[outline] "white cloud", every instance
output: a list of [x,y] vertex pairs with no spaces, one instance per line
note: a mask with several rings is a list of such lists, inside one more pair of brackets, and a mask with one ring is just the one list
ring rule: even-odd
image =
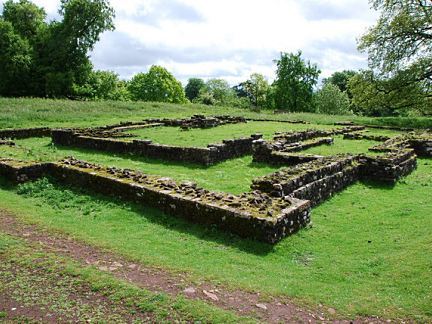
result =
[[[116,31],[105,33],[91,55],[96,68],[114,70],[127,79],[137,72],[146,71],[153,63],[165,66],[184,82],[190,77],[221,77],[233,84],[245,80],[252,72],[261,72],[271,80],[274,76],[274,64],[272,60],[277,58],[280,52],[290,52],[302,50],[305,58],[317,63],[325,77],[337,70],[366,67],[366,58],[356,51],[356,40],[378,17],[369,7],[367,0],[306,0],[302,1],[288,0],[144,0],[110,0],[116,11]],[[51,17],[56,14],[59,0],[34,0],[39,5],[43,5]]]

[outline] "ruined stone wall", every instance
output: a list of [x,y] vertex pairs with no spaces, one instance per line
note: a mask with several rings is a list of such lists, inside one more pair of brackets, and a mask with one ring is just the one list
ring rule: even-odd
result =
[[380,135],[374,135],[366,134],[358,132],[354,132],[352,133],[346,133],[344,134],[343,139],[360,140],[370,140],[375,141],[384,142],[390,139],[392,137]]
[[34,137],[41,137],[50,136],[51,134],[51,129],[49,128],[44,127],[42,128],[34,128],[12,129],[8,129],[0,130],[0,139],[22,139]]
[[279,141],[289,143],[310,140],[315,138],[324,137],[328,137],[334,135],[339,135],[348,133],[353,132],[357,132],[366,128],[359,126],[349,126],[351,127],[338,128],[340,129],[325,130],[311,129],[304,131],[294,131],[288,132],[276,133],[273,139],[275,141]]
[[46,176],[50,176],[63,183],[107,195],[157,208],[171,215],[183,218],[198,224],[213,225],[243,237],[260,240],[271,244],[275,244],[284,237],[295,232],[310,222],[310,202],[290,197],[279,198],[257,191],[236,195],[219,192],[212,192],[199,187],[190,181],[179,184],[169,178],[153,176],[130,170],[104,167],[69,158],[56,163],[46,163],[42,164],[5,159],[0,160],[0,175],[14,182],[20,183]]
[[121,153],[128,153],[136,155],[165,160],[194,163],[205,165],[211,165],[228,159],[246,155],[252,153],[252,142],[262,136],[257,134],[250,137],[223,141],[221,144],[210,144],[207,148],[195,147],[187,147],[173,146],[154,143],[149,140],[134,140],[129,142],[121,140],[83,136],[73,130],[53,130],[52,135],[53,143],[66,146],[72,146],[108,152]]
[[362,179],[377,181],[394,184],[396,181],[412,172],[417,167],[416,153],[411,149],[404,149],[402,150],[389,152],[383,155],[377,156],[363,156],[359,157],[360,167],[360,175]]
[[24,162],[22,161],[11,159],[0,159],[0,175],[10,181],[16,183],[21,183],[26,182],[31,180],[35,180],[47,174],[49,163]]
[[309,222],[309,202],[288,198],[287,199],[273,198],[257,191],[237,196],[224,193],[211,192],[201,188],[190,182],[179,184],[168,178],[159,178],[132,171],[112,168],[106,168],[71,159],[52,165],[50,174],[60,181],[86,188],[98,192],[158,208],[169,214],[201,224],[218,226],[222,229],[235,233],[243,237],[248,237],[274,244],[285,236],[294,232]]
[[0,147],[1,145],[10,146],[15,146],[15,143],[13,141],[7,140],[1,140],[0,138]]
[[266,192],[274,196],[290,196],[311,201],[311,205],[314,206],[328,198],[358,180],[358,164],[355,157],[351,156],[338,156],[334,157],[327,157],[314,161],[302,164],[289,168],[284,168],[270,175],[253,180],[252,189]]
[[272,144],[261,139],[253,142],[252,148],[253,160],[255,162],[264,163],[274,165],[294,165],[308,162],[316,160],[322,158],[322,156],[316,155],[305,154],[301,154],[282,152],[275,150]]

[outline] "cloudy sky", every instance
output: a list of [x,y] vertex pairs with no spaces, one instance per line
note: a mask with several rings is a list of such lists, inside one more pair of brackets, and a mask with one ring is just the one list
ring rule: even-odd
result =
[[[305,58],[317,63],[322,72],[321,76],[325,77],[338,70],[364,68],[367,64],[366,57],[356,51],[356,39],[377,20],[377,14],[371,10],[367,0],[169,0],[110,0],[116,12],[116,31],[104,33],[91,56],[95,68],[115,71],[126,80],[137,72],[146,72],[152,64],[163,65],[185,84],[189,77],[214,78],[223,78],[234,84],[246,80],[251,73],[256,72],[262,73],[271,81],[274,77],[274,59],[278,58],[280,52],[294,52],[301,49]],[[32,0],[37,4],[44,7],[51,19],[55,18],[59,0]]]

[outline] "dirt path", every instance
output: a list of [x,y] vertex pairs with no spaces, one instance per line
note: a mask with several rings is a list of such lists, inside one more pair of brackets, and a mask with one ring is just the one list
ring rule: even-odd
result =
[[[197,285],[193,285],[186,274],[173,274],[160,269],[144,266],[130,261],[123,257],[77,241],[67,236],[44,231],[33,225],[24,224],[11,214],[0,210],[0,231],[20,237],[29,243],[40,245],[48,252],[52,252],[75,260],[84,265],[95,265],[99,270],[109,272],[118,278],[129,282],[139,287],[155,292],[164,292],[174,296],[180,293],[191,299],[199,299],[227,310],[232,310],[241,315],[251,315],[269,323],[288,322],[299,322],[310,323],[326,321],[332,321],[327,317],[337,315],[334,309],[324,307],[320,310],[309,310],[298,307],[287,299],[266,298],[266,302],[261,302],[259,293],[253,293],[241,290],[229,290],[222,286],[216,286],[206,282]],[[342,323],[377,323],[386,321],[372,318],[352,320],[336,321]]]
[[2,288],[0,295],[0,309],[1,313],[0,322],[13,323],[65,323],[92,322],[133,323],[137,321],[145,323],[155,323],[156,321],[152,313],[146,313],[136,310],[132,313],[131,308],[120,303],[111,301],[106,296],[92,290],[90,286],[72,276],[48,271],[44,268],[43,259],[39,260],[41,264],[36,263],[29,268],[7,259],[0,259],[0,284]]

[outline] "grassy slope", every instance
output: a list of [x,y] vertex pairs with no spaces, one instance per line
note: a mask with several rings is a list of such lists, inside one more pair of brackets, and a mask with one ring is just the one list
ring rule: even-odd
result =
[[[432,225],[430,198],[432,194],[432,161],[420,160],[419,170],[397,184],[394,189],[366,184],[356,184],[314,210],[312,215],[314,226],[312,230],[305,230],[284,240],[274,248],[264,244],[245,240],[168,217],[155,210],[67,190],[63,187],[44,182],[22,189],[18,196],[15,189],[4,185],[0,191],[0,206],[22,213],[28,219],[72,234],[77,237],[122,253],[142,262],[190,272],[198,280],[203,277],[265,292],[291,296],[310,304],[324,303],[345,314],[357,314],[412,317],[421,320],[431,320],[432,260],[430,229]],[[244,190],[258,171],[271,172],[269,167],[249,169],[250,158],[236,159],[209,169],[171,164],[161,165],[156,161],[137,160],[92,152],[49,148],[48,143],[42,144],[28,142],[24,146],[33,146],[33,150],[20,152],[24,158],[46,156],[41,159],[50,159],[56,154],[62,156],[71,153],[82,158],[90,158],[105,164],[134,167],[180,178],[191,178],[210,188],[235,192]],[[83,105],[74,118],[68,109],[57,115],[50,111],[46,112],[49,124],[84,123],[101,124],[120,119],[124,110],[111,107],[105,111],[101,103],[70,103],[73,107]],[[43,122],[30,121],[33,111],[21,115],[6,113],[10,120],[16,119],[17,125],[28,126]],[[170,115],[190,115],[196,108],[168,106],[162,108]],[[141,104],[145,106],[144,115],[161,114],[161,106],[151,108],[153,104]],[[310,115],[301,115],[325,123],[341,117]],[[342,148],[354,151],[357,141],[346,141]],[[137,109],[131,108],[131,113],[121,120],[138,119]],[[86,109],[91,112],[98,109],[97,117],[87,118],[81,113]],[[276,117],[297,119],[300,115],[286,115]],[[325,147],[320,147],[316,153],[324,153]],[[34,104],[24,100],[24,106]],[[9,122],[0,119],[4,126]],[[69,103],[58,102],[61,106]]]
[[181,105],[158,103],[132,102],[113,102],[109,101],[93,102],[86,102],[63,100],[37,99],[20,99],[0,98],[0,129],[5,128],[48,126],[52,127],[102,125],[124,121],[136,121],[150,117],[188,117],[195,113],[206,114],[224,114],[237,115],[255,118],[267,118],[281,120],[304,120],[321,124],[332,124],[336,121],[345,121],[350,120],[360,123],[367,124],[390,125],[412,127],[432,128],[432,118],[373,118],[350,116],[334,116],[304,113],[282,114],[276,115],[270,112],[255,113],[247,110],[222,107],[212,107],[200,105]]
[[[181,296],[174,298],[161,293],[157,294],[134,286],[116,278],[110,274],[98,270],[90,266],[84,267],[73,260],[50,253],[46,253],[23,243],[18,238],[3,234],[0,230],[0,274],[0,294],[3,289],[8,290],[11,297],[25,307],[30,308],[35,306],[50,310],[55,315],[60,317],[56,320],[67,322],[106,322],[119,323],[124,322],[128,315],[140,312],[154,316],[153,320],[162,323],[170,323],[174,321],[183,322],[224,323],[255,323],[253,319],[236,316],[232,313],[204,303],[200,301],[187,300]],[[97,293],[108,298],[112,304],[102,301],[95,304],[89,304],[87,300]],[[10,309],[3,309],[0,304],[0,319],[6,316]],[[25,323],[33,320],[20,318],[13,321]]]
[[286,239],[273,248],[267,245],[242,239],[175,219],[152,209],[87,195],[45,182],[41,182],[21,188],[21,195],[17,195],[15,189],[4,186],[0,192],[0,206],[19,212],[31,221],[39,222],[49,227],[64,231],[93,244],[100,245],[121,253],[141,262],[189,272],[196,278],[206,278],[264,292],[292,296],[307,303],[316,304],[320,303],[334,307],[343,314],[358,314],[416,318],[420,320],[431,319],[432,258],[430,229],[432,225],[430,198],[432,194],[432,166],[430,161],[420,160],[419,170],[392,188],[358,183],[312,211],[313,227]]

